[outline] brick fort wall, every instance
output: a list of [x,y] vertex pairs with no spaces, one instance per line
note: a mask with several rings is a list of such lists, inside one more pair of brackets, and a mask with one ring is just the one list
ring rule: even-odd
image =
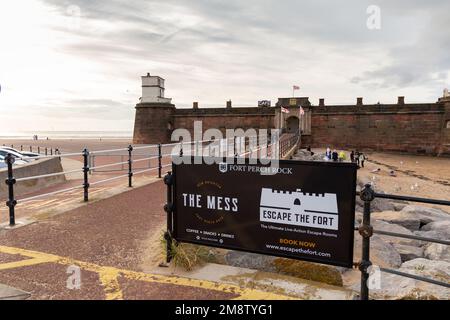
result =
[[[363,105],[360,97],[356,105],[325,105],[322,98],[318,106],[305,105],[304,110],[311,113],[311,120],[310,135],[302,135],[302,146],[340,148],[351,148],[363,150],[394,151],[402,152],[450,155],[450,100],[442,98],[436,103],[406,104],[400,98],[398,104],[387,104]],[[268,129],[279,128],[277,114],[280,114],[280,105],[273,107],[231,107],[231,101],[226,108],[199,108],[194,104],[195,108],[185,109],[176,109],[173,105],[155,104],[137,104],[136,109],[136,116],[134,132],[134,143],[169,143],[172,131],[177,128],[184,128],[190,131],[193,137],[194,121],[202,121],[202,129],[216,128],[220,130],[241,128]],[[308,98],[298,98],[304,102]]]

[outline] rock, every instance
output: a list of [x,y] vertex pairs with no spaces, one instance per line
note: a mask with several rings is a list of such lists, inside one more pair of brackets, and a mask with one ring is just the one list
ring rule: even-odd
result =
[[426,258],[433,260],[441,260],[445,261],[450,262],[450,247],[447,245],[435,243],[433,243],[427,246],[426,245],[425,253],[424,253]]
[[416,205],[407,205],[400,211],[404,212],[409,213],[416,215],[420,218],[421,224],[427,224],[435,221],[450,220],[450,214],[447,212],[443,210],[439,209]]
[[416,215],[401,211],[385,211],[381,212],[376,212],[372,214],[372,218],[379,220],[381,220],[403,226],[404,227],[410,230],[419,230],[420,226],[421,226],[420,222],[420,218]]
[[[397,251],[393,245],[385,241],[378,235],[373,235],[370,240],[370,259],[373,264],[382,267],[396,268],[400,266],[402,262],[400,255]],[[361,261],[362,242],[362,238],[357,231],[355,233],[354,248],[354,261]]]
[[355,200],[355,205],[363,208],[364,206],[364,201],[361,200],[359,196],[357,196]]
[[309,262],[263,255],[259,254],[234,251],[230,250],[225,257],[226,264],[237,267],[255,269],[261,271],[277,273],[314,281],[320,282],[332,285],[341,286],[343,285],[341,274],[338,268],[332,266]]
[[[450,227],[450,217],[445,211],[438,209],[419,206],[413,205],[408,205],[400,211],[393,211],[393,210],[378,212],[374,212],[372,215],[373,218],[400,225],[410,230],[418,230],[422,227],[433,222],[447,222],[445,229]],[[422,229],[420,230],[432,230],[430,229]],[[432,228],[433,226],[428,227]]]
[[[375,286],[370,289],[371,298],[380,299],[439,299],[448,300],[450,296],[448,288],[441,286],[396,275],[385,273],[381,273],[380,282],[374,281]],[[450,263],[445,261],[428,260],[421,258],[417,258],[403,263],[398,271],[430,278],[448,283],[450,280]]]
[[276,258],[273,262],[273,266],[275,266],[277,272],[287,275],[318,282],[325,283],[332,285],[339,286],[343,286],[343,282],[340,271],[336,268],[332,266],[302,261],[290,259],[282,258]]
[[[371,212],[391,211],[395,210],[394,204],[392,203],[388,200],[387,199],[375,198],[371,203]],[[363,208],[364,206],[364,201],[363,201],[358,197],[357,196],[355,203],[356,207],[360,207]]]
[[[385,221],[381,220],[372,220],[371,223],[374,229],[374,230],[378,230],[383,231],[396,233],[408,235],[415,235],[411,231],[400,225],[389,223]],[[411,246],[419,246],[420,242],[416,240],[404,238],[390,236],[384,235],[379,235],[386,241],[392,244],[401,244]]]
[[355,224],[358,225],[362,222],[363,214],[361,211],[355,211]]
[[360,205],[356,203],[355,206],[355,211],[362,213],[364,210],[363,206],[360,206]]
[[406,207],[408,205],[404,203],[393,203],[394,209],[396,211],[400,211]]
[[[418,231],[414,231],[413,233],[418,236],[422,237],[431,238],[442,240],[447,240],[450,238],[449,236],[449,232],[450,230],[443,231],[439,231],[435,230],[427,231],[420,230]],[[419,242],[419,246],[424,246],[430,244],[430,243],[431,242],[418,240]]]
[[375,198],[371,203],[371,212],[393,211],[395,210],[395,206],[394,205],[390,200],[381,198]]
[[429,223],[425,225],[421,228],[421,231],[437,231],[445,233],[448,235],[450,228],[450,220],[444,220],[442,221],[438,221]]
[[401,257],[402,262],[404,262],[418,258],[422,258],[424,255],[424,249],[420,247],[406,245],[398,244],[394,244],[395,249],[398,251]]
[[225,257],[226,264],[237,267],[248,268],[271,272],[276,270],[272,267],[272,263],[275,257],[264,255],[252,253],[243,252],[230,250]]

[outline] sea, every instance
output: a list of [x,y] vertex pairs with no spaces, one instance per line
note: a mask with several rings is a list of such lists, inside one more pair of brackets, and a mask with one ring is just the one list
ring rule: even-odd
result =
[[32,139],[34,135],[38,135],[38,139],[46,139],[46,138],[54,140],[55,139],[101,139],[127,139],[132,138],[134,132],[130,131],[23,131],[21,132],[0,132],[0,139],[9,139],[7,140],[16,139]]

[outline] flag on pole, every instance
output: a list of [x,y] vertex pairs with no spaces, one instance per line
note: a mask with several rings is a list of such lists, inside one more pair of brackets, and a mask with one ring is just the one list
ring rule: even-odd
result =
[[303,108],[301,107],[303,106],[300,106],[299,113],[302,117],[305,113]]
[[300,90],[300,87],[297,85],[293,85],[293,90]]
[[281,107],[281,112],[284,113],[289,113],[289,110],[283,107]]

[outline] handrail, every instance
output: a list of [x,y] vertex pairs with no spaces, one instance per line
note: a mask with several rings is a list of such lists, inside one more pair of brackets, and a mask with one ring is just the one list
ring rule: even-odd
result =
[[[358,263],[361,274],[361,287],[360,300],[369,300],[369,289],[367,282],[369,275],[368,268],[371,264],[369,252],[370,252],[370,237],[374,233],[401,238],[404,238],[431,242],[449,245],[450,241],[432,238],[423,237],[379,230],[374,230],[370,223],[371,207],[371,202],[378,197],[379,198],[399,200],[404,200],[414,202],[445,205],[450,206],[450,201],[444,200],[395,195],[375,192],[372,188],[371,184],[366,184],[363,190],[355,192],[364,202],[363,220],[360,226],[355,228],[359,232],[362,237],[362,260]],[[418,276],[387,268],[380,268],[380,270],[386,272],[442,286],[446,287],[450,287],[450,284],[425,277]]]
[[128,151],[128,148],[121,148],[119,149],[102,150],[90,151],[91,156],[92,155],[103,153],[113,152],[124,151]]
[[108,164],[91,167],[88,168],[91,170],[98,169],[108,167],[120,165],[129,163],[127,162],[129,161],[122,161],[124,162],[120,162]]
[[62,154],[46,155],[41,155],[33,157],[29,156],[18,157],[15,159],[26,160],[34,160],[48,158],[68,157],[73,156],[82,156],[82,153],[65,153],[67,154],[60,153]]
[[397,275],[417,280],[445,287],[450,288],[450,283],[436,280],[426,277],[419,276],[412,274],[403,272],[396,270],[391,269],[382,267],[379,267],[380,271]]

